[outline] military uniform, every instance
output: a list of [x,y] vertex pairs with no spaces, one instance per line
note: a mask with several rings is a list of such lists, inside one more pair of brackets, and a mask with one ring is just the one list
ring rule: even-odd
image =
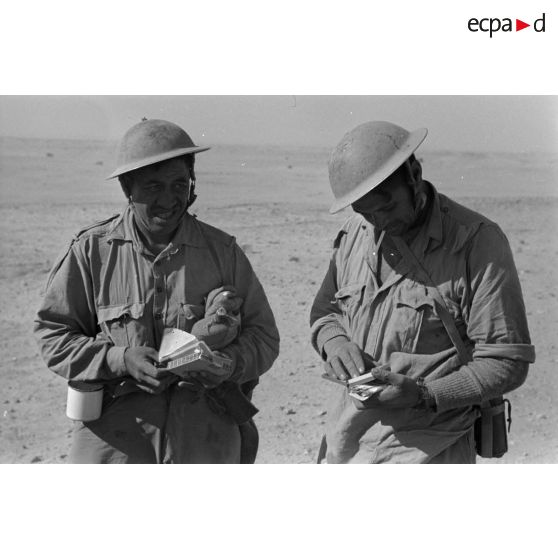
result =
[[205,299],[209,292],[226,284],[233,286],[244,301],[241,311],[242,330],[236,340],[221,351],[237,363],[231,380],[241,384],[256,383],[259,376],[270,368],[278,353],[279,338],[273,315],[262,287],[245,255],[232,237],[186,213],[173,239],[156,257],[142,243],[134,224],[132,211],[129,206],[123,213],[84,231],[75,238],[69,249],[55,265],[49,278],[45,297],[36,317],[34,330],[45,362],[51,370],[67,379],[104,383],[105,389],[104,412],[99,420],[85,423],[77,430],[73,453],[74,459],[89,462],[239,462],[240,441],[238,425],[205,393],[175,384],[162,394],[151,395],[141,391],[132,377],[127,374],[124,359],[125,347],[144,346],[158,348],[165,328],[176,327],[189,331],[194,323],[203,316]]
[[[339,335],[354,342],[379,365],[388,364],[393,372],[424,378],[437,407],[429,410],[413,408],[357,410],[344,389],[335,394],[330,406],[326,431],[329,463],[374,463],[475,462],[472,426],[478,415],[475,405],[518,387],[524,380],[528,362],[534,362],[534,348],[531,344],[520,285],[508,241],[497,224],[441,195],[429,184],[432,194],[430,213],[410,247],[435,283],[427,287],[391,242],[378,245],[379,232],[359,214],[351,217],[338,234],[328,271],[311,310],[312,343],[323,358],[323,344]],[[436,310],[431,290],[437,286],[463,340],[473,356],[472,361],[461,367],[457,352]]]

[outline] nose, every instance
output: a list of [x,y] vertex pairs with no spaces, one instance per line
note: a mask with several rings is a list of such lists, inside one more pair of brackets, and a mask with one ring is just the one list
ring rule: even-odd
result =
[[157,205],[164,209],[170,209],[177,204],[177,197],[175,193],[171,187],[167,186],[161,191],[159,197],[158,195]]

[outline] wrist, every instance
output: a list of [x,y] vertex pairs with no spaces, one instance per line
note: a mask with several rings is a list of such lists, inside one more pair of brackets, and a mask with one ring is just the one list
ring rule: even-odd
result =
[[242,371],[242,367],[238,366],[239,360],[235,351],[226,349],[214,350],[213,349],[213,353],[220,357],[224,357],[231,360],[231,371],[226,379],[230,381],[239,382],[240,378],[243,376]]
[[322,358],[325,358],[325,347],[326,343],[335,338],[339,337],[348,338],[346,331],[339,323],[328,323],[320,328],[313,336],[313,344]]
[[434,396],[425,383],[423,378],[417,378],[416,383],[418,390],[418,399],[417,403],[412,408],[423,410],[432,411],[436,412],[436,401]]
[[127,366],[125,360],[125,353],[128,347],[117,346],[113,346],[108,349],[106,356],[106,364],[111,377],[119,377],[127,375]]
[[323,348],[326,358],[330,356],[333,353],[335,353],[336,348],[350,341],[349,338],[344,335],[338,335],[331,338],[324,343]]

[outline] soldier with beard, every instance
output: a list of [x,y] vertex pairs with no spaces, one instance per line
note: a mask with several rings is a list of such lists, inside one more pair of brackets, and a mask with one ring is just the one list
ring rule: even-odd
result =
[[[188,211],[195,199],[194,155],[209,148],[196,146],[186,132],[172,122],[145,119],[127,131],[119,147],[118,169],[108,178],[118,178],[129,203],[122,213],[79,232],[50,274],[46,294],[35,321],[35,333],[45,362],[52,371],[75,383],[101,385],[104,392],[101,418],[80,423],[74,435],[70,458],[73,463],[223,463],[254,462],[258,435],[249,413],[242,408],[261,375],[270,368],[278,353],[279,338],[273,314],[261,285],[250,264],[233,237],[199,220]],[[230,375],[201,373],[188,382],[156,366],[161,337],[166,328],[178,328],[197,335],[222,356],[233,360]],[[215,330],[215,302],[222,294],[223,312],[232,311],[233,319],[221,322]]]
[[522,385],[534,356],[518,276],[507,239],[497,224],[439,193],[432,184],[422,178],[422,166],[413,154],[428,134],[426,128],[410,132],[389,122],[368,122],[347,133],[332,153],[329,162],[329,179],[335,198],[332,214],[350,205],[354,213],[338,233],[329,267],[311,310],[312,344],[323,359],[327,377],[344,382],[374,368],[373,376],[381,385],[365,402],[353,400],[347,389],[340,389],[331,403],[322,449],[328,463],[475,463],[474,424],[481,406]]

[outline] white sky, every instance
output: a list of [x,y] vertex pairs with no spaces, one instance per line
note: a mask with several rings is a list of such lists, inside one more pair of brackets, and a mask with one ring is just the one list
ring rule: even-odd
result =
[[558,151],[558,96],[286,96],[6,96],[0,97],[0,134],[10,136],[63,138],[119,139],[124,131],[143,117],[167,119],[178,123],[190,133],[196,142],[213,144],[224,143],[332,146],[352,127],[369,120],[389,120],[409,129],[426,126],[430,132],[424,148],[472,151]]

